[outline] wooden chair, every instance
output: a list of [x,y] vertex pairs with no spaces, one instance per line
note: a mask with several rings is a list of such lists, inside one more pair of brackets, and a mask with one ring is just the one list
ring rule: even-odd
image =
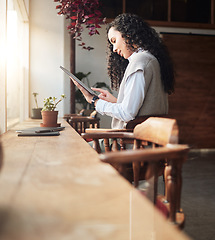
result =
[[84,133],[86,128],[99,128],[100,126],[100,118],[97,117],[97,113],[95,110],[90,113],[90,116],[86,116],[83,114],[85,114],[83,110],[82,115],[81,114],[77,115],[67,115],[68,122],[79,134]]
[[70,117],[74,117],[77,116],[77,117],[81,116],[85,116],[85,109],[83,109],[78,113],[70,114],[66,114],[62,117],[69,123],[69,121]]
[[[118,151],[105,153],[100,155],[101,161],[112,164],[119,164],[124,165],[130,163],[137,163],[138,166],[145,166],[145,178],[149,184],[145,195],[154,203],[160,203],[165,204],[168,211],[168,220],[182,228],[184,224],[184,214],[180,206],[181,192],[182,180],[181,173],[182,165],[186,160],[189,149],[188,145],[183,145],[177,144],[178,140],[178,130],[176,122],[174,119],[150,118],[148,120],[136,126],[133,133],[122,133],[114,136],[123,139],[129,138],[134,140],[134,150]],[[165,162],[164,168],[165,176],[165,195],[163,196],[157,194],[158,177],[160,173],[161,162]],[[144,148],[148,144],[153,146],[149,148]]]
[[[99,139],[104,139],[105,152],[113,151],[124,150],[129,146],[131,149],[131,144],[134,144],[135,136],[128,132],[134,131],[131,129],[117,129],[119,130],[113,129],[86,129],[86,133],[81,135],[84,139],[93,139],[94,142],[93,147],[99,154],[101,151],[99,143]],[[143,140],[141,146],[134,146],[134,148],[146,148],[150,146],[155,147],[156,144],[163,145],[170,143],[178,143],[178,128],[175,120],[161,117],[150,117],[142,123],[150,133],[159,134],[162,128],[161,136],[163,136],[163,141],[149,143]],[[127,166],[122,166],[119,164],[115,164],[114,166],[126,179],[130,181],[134,181],[135,188],[137,187],[140,180],[145,179],[145,173],[146,167],[141,165],[140,163],[134,162],[132,165],[127,163]],[[161,162],[160,175],[164,174],[164,163]],[[110,138],[112,143],[112,147],[110,149]]]

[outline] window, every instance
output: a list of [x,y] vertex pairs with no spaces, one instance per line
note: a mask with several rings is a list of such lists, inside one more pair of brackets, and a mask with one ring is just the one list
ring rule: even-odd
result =
[[109,18],[116,18],[114,17],[121,13],[123,8],[123,4],[122,0],[101,0],[101,10],[104,16],[107,16]]
[[[151,25],[158,26],[188,27],[209,28],[215,29],[214,20],[214,14],[215,10],[214,6],[215,4],[215,0],[158,0],[119,0],[115,1],[107,0],[101,0],[103,6],[103,14],[108,18],[114,18],[120,13],[125,12],[134,13],[142,17],[146,20],[148,20]],[[104,9],[107,8],[107,10]]]
[[211,17],[211,0],[203,0],[205,1],[199,0],[172,0],[171,9],[171,20],[174,21],[186,22],[201,23],[210,23]]
[[155,20],[163,21],[167,20],[167,16],[168,2],[167,0],[153,0],[155,1],[147,0],[144,1],[140,0],[133,0],[131,1],[127,1],[126,4],[126,12],[131,12],[143,17],[144,19],[148,19]]
[[0,39],[0,49],[2,49],[1,64],[0,85],[1,83],[0,98],[0,106],[1,110],[0,119],[0,129],[1,133],[9,129],[14,125],[25,119],[28,115],[28,83],[29,47],[29,41],[28,18],[26,13],[23,16],[23,9],[26,11],[26,8],[20,5],[20,3],[24,4],[24,1],[10,0],[0,0],[1,16],[4,16],[4,18],[1,17],[0,33],[2,33]]
[[7,17],[6,10],[6,6],[7,8],[6,1],[4,0],[0,0],[0,45],[0,53],[1,51],[0,58],[0,103],[0,132],[3,133],[6,129],[6,15]]
[[6,59],[7,73],[6,71],[7,77],[7,128],[9,128],[15,124],[19,123],[20,115],[20,86],[19,71],[20,65],[19,67],[20,59],[18,36],[18,18],[17,13],[14,9],[12,0],[8,0],[7,22],[7,38]]

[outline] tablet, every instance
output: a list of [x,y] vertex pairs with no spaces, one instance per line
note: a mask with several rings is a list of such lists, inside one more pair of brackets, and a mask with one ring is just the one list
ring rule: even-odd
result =
[[67,74],[75,81],[77,82],[86,90],[91,94],[94,96],[98,96],[98,94],[97,94],[85,84],[81,81],[74,75],[69,71],[63,67],[61,66],[59,67]]
[[19,137],[28,137],[33,136],[31,137],[40,136],[59,136],[60,134],[58,131],[54,132],[42,132],[38,133],[34,132],[29,132],[25,131],[27,132],[21,132],[16,135]]
[[58,136],[60,135],[59,131],[61,131],[65,129],[65,127],[34,127],[32,128],[28,128],[21,130],[19,130],[15,131],[19,134],[16,136]]

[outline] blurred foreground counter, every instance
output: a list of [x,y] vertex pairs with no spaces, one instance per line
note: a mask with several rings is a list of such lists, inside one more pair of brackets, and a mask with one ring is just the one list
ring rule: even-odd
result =
[[61,239],[78,240],[104,240],[140,240],[152,240],[156,239],[169,240],[184,240],[189,238],[167,222],[148,200],[143,198],[140,194],[109,165],[100,162],[97,153],[62,119],[62,125],[66,128],[57,136],[18,137],[15,130],[30,128],[39,126],[40,120],[29,120],[2,135],[1,136],[4,163],[0,173],[0,239],[32,240],[36,239],[57,240]]

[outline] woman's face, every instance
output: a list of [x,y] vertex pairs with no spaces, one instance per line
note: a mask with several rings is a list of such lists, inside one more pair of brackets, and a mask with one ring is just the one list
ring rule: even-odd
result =
[[108,34],[108,38],[110,42],[113,46],[113,52],[117,52],[118,54],[126,59],[134,52],[130,49],[129,50],[125,42],[125,41],[120,32],[114,29],[114,27],[111,27],[109,30]]

